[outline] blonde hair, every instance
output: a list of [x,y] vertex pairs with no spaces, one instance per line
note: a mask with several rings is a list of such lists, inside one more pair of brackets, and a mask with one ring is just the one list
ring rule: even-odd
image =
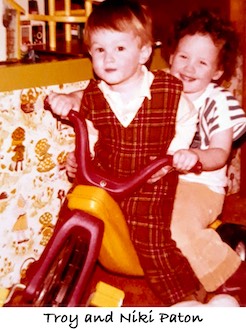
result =
[[141,44],[140,46],[153,44],[152,27],[152,19],[147,7],[142,5],[136,1],[126,0],[115,1],[111,0],[105,0],[105,1],[95,6],[85,25],[84,32],[84,43],[89,49],[91,45],[91,34],[101,29],[116,30],[114,31],[126,32],[130,31],[136,36],[140,38]]

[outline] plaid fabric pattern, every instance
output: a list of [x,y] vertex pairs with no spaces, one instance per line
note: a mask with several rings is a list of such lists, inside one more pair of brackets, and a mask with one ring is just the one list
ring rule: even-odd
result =
[[[92,121],[95,127],[99,132],[99,139],[95,146],[95,163],[106,171],[117,177],[126,177],[143,167],[150,161],[150,157],[165,155],[169,145],[175,133],[176,114],[182,88],[181,83],[175,78],[161,71],[157,71],[151,87],[152,100],[145,99],[135,118],[127,128],[123,127],[117,119],[97,86],[96,82],[92,81],[85,92],[81,107],[81,112]],[[176,303],[197,289],[198,282],[187,260],[181,253],[176,244],[171,238],[170,226],[172,210],[177,183],[177,172],[172,172],[154,184],[146,183],[130,197],[124,199],[120,205],[126,218],[131,236],[147,279],[154,292],[160,297],[166,306]]]

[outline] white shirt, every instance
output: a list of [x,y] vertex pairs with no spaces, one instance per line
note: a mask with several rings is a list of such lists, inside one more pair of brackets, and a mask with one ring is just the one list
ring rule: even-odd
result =
[[[245,113],[238,102],[229,91],[213,83],[210,83],[202,95],[193,102],[198,112],[198,123],[196,135],[191,147],[205,150],[209,148],[209,143],[213,135],[219,132],[223,132],[229,128],[233,128],[233,140],[236,140],[246,132],[246,118]],[[207,185],[210,189],[219,193],[225,193],[224,187],[227,187],[227,165],[222,168],[214,171],[205,171],[198,175],[191,173],[185,175],[181,175],[180,178],[187,181],[201,183]]]

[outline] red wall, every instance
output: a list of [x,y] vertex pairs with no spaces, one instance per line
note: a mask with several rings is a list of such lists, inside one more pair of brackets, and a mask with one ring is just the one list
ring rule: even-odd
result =
[[184,14],[195,9],[204,8],[209,8],[216,10],[221,16],[229,17],[230,5],[229,0],[141,0],[141,2],[148,5],[151,9],[154,21],[154,34],[155,40],[160,40],[163,44],[163,56],[167,61],[167,56],[165,56],[167,51],[166,47],[167,43],[168,36],[170,35],[170,30],[177,19]]

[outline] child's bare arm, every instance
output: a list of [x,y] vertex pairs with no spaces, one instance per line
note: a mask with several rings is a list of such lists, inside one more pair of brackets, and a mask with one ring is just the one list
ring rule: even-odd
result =
[[[182,149],[175,152],[173,156],[173,166],[179,171],[184,173],[189,171],[197,162],[199,160],[202,164],[203,171],[213,171],[223,167],[226,163],[230,154],[231,150],[232,140],[232,130],[231,128],[218,133],[217,133],[211,138],[209,148],[205,150],[195,149]],[[163,168],[152,176],[148,182],[152,184],[168,173],[168,168]]]
[[229,129],[222,131],[218,133],[214,134],[210,141],[209,147],[207,150],[193,149],[191,150],[197,154],[203,166],[203,170],[207,171],[211,171],[219,169],[223,167],[227,163],[229,155],[230,155],[232,143],[232,137],[233,133],[232,128],[229,128]]
[[189,170],[193,167],[197,160],[201,162],[204,171],[213,171],[221,168],[225,165],[227,161],[231,151],[232,141],[232,128],[228,129],[215,134],[212,137],[210,141],[209,148],[205,150],[198,149],[180,150],[175,153],[174,156],[173,164],[177,170],[185,172]]

